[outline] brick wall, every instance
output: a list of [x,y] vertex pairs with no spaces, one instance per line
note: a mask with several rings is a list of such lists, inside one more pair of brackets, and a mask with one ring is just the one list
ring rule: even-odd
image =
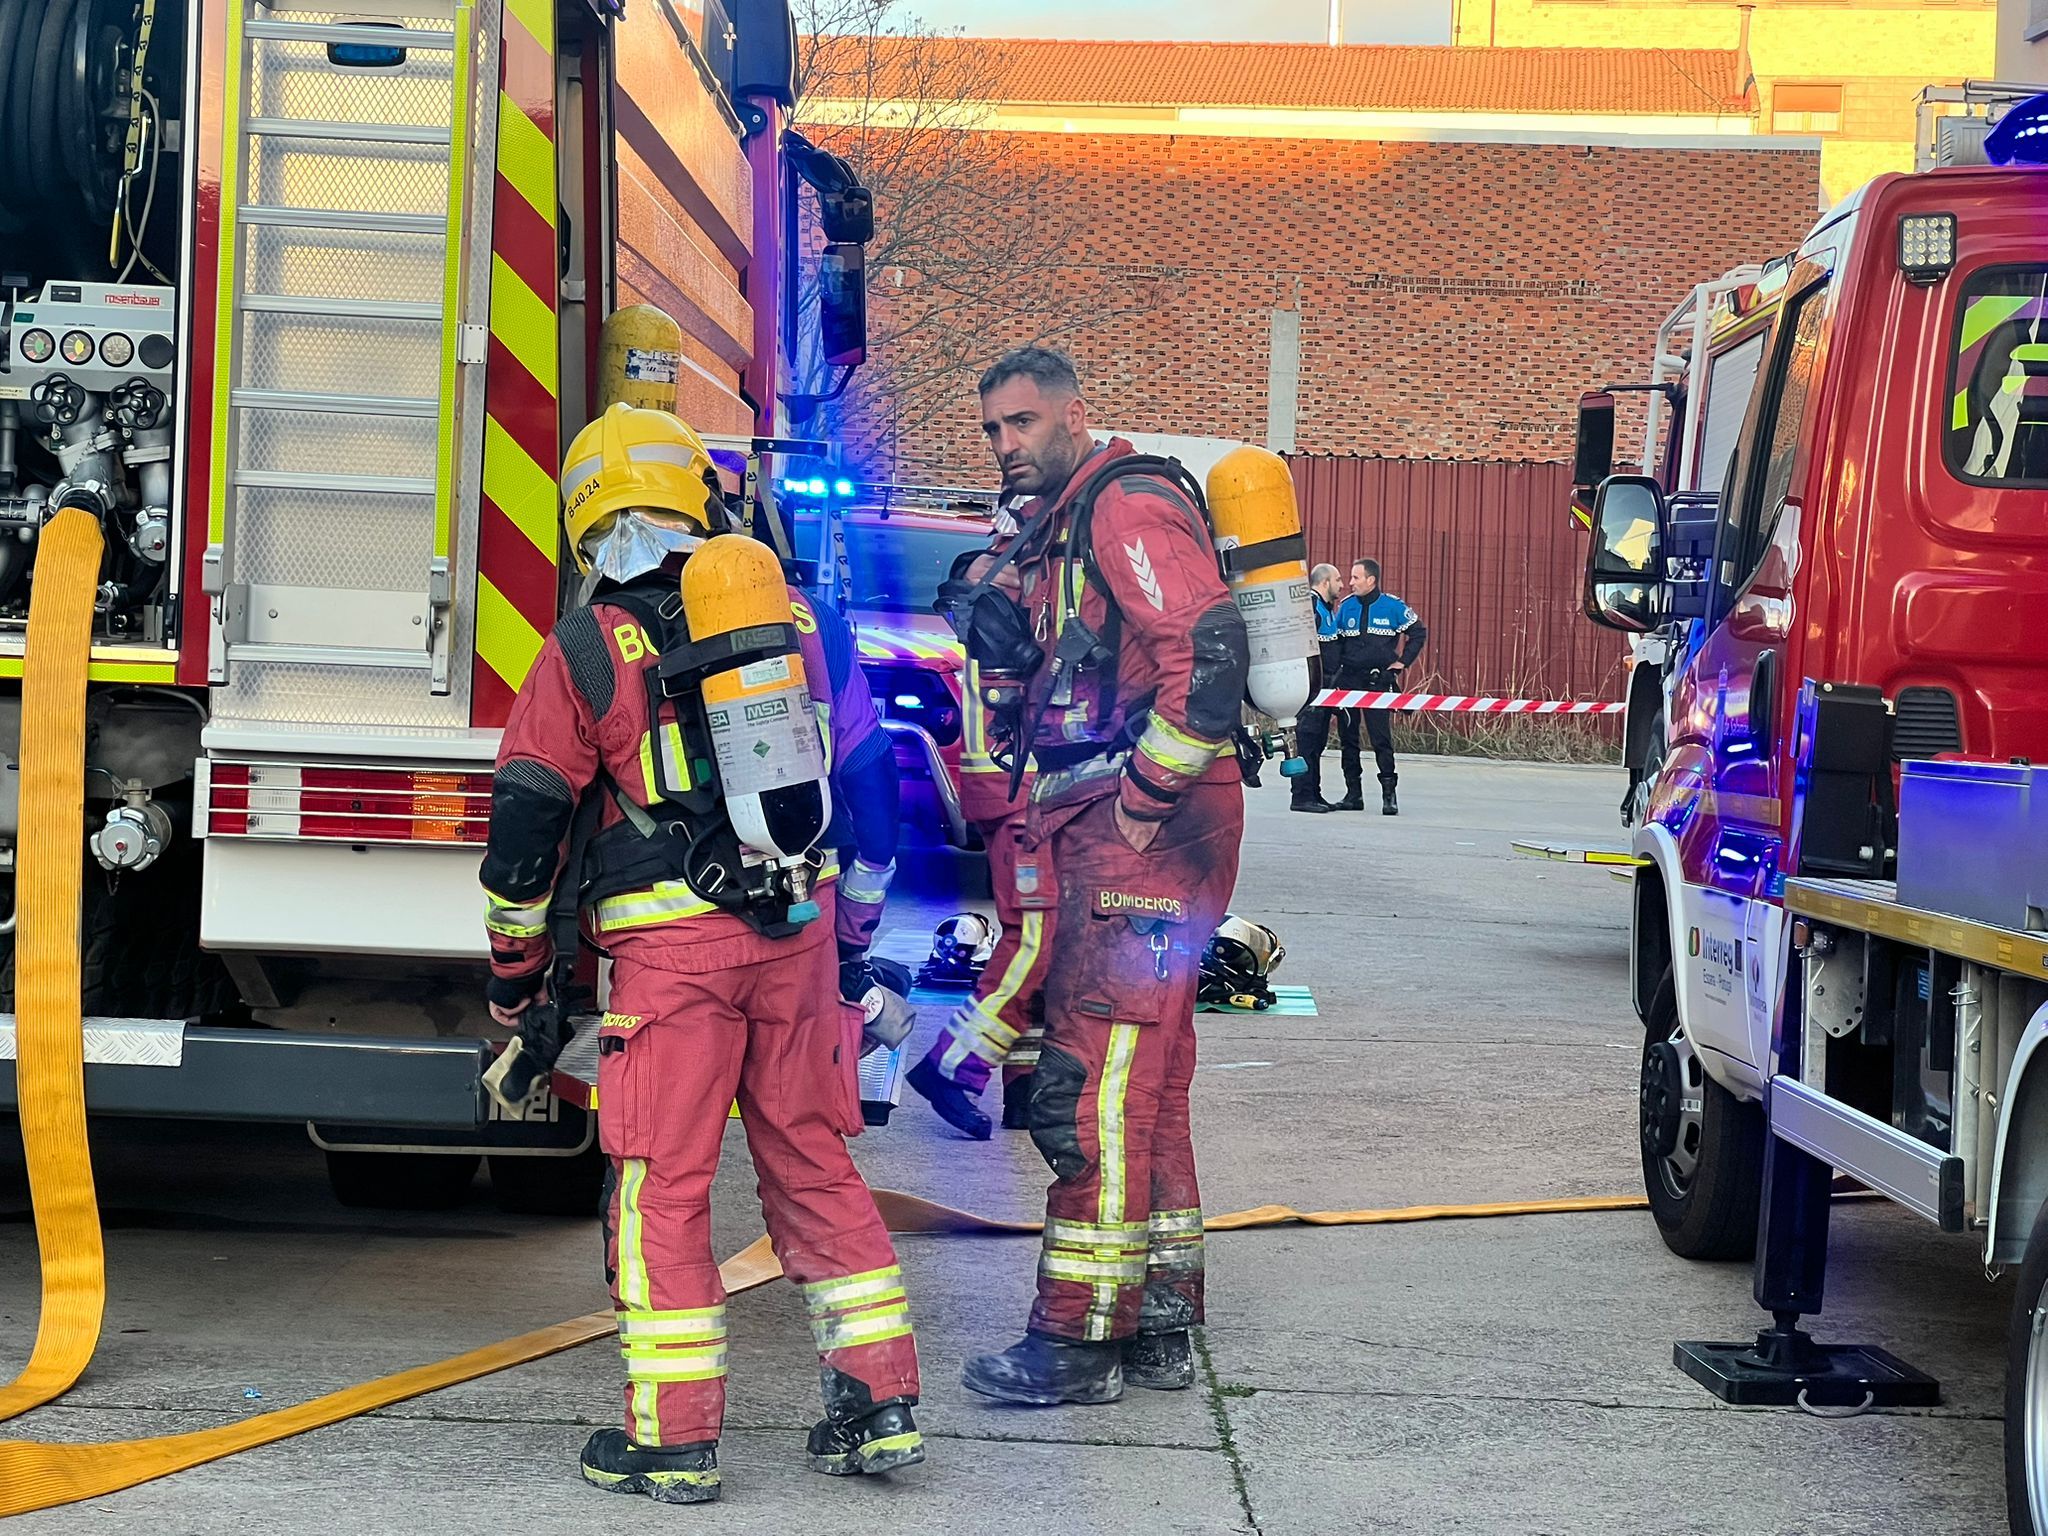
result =
[[[1627,148],[1561,145],[1009,135],[1006,151],[1055,170],[1086,229],[1058,255],[1065,279],[1099,296],[1104,317],[1059,340],[1080,361],[1097,421],[1128,430],[1266,439],[1269,342],[1275,308],[1300,311],[1301,359],[1296,447],[1303,453],[1554,462],[1568,456],[1578,393],[1601,382],[1643,376],[1655,326],[1692,284],[1740,262],[1792,249],[1814,219],[1819,185],[1812,152]],[[835,424],[868,470],[905,479],[980,484],[990,473],[977,430],[972,366],[962,363],[940,387],[944,413],[909,434],[891,430],[887,380],[912,373],[920,288],[870,273],[876,334],[911,328],[909,343],[879,350]],[[989,309],[979,317],[985,360],[1035,336],[1033,323]]]

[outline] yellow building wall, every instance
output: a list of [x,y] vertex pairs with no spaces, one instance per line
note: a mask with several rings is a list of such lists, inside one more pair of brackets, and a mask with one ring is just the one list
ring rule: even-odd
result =
[[[1836,200],[1878,173],[1914,167],[1915,99],[1922,86],[1994,76],[1997,0],[1755,0],[1749,41],[1760,104],[1759,131],[1771,132],[1773,91],[1778,82],[1840,84],[1845,88],[1841,129],[1824,137],[1822,177],[1826,198]],[[1462,46],[1733,48],[1739,43],[1741,6],[1716,0],[1454,0],[1453,42]]]

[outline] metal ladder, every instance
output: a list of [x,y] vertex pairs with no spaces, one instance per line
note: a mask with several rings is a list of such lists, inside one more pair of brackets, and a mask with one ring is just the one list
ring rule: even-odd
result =
[[236,93],[227,106],[213,417],[213,479],[204,576],[212,611],[210,677],[224,683],[237,661],[418,669],[435,695],[449,692],[452,630],[451,531],[456,520],[459,364],[466,349],[460,311],[467,270],[463,228],[468,192],[474,18],[472,0],[408,0],[406,24],[347,23],[288,0],[233,0],[227,48]]

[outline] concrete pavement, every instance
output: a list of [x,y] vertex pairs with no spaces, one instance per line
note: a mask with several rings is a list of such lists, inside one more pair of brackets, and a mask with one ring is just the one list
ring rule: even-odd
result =
[[[573,1475],[576,1448],[618,1408],[616,1356],[596,1345],[89,1504],[20,1518],[22,1532],[161,1533],[672,1530],[843,1532],[1425,1532],[1980,1533],[2001,1528],[2000,1399],[2007,1287],[1985,1283],[1970,1247],[1884,1205],[1842,1209],[1821,1336],[1881,1343],[1943,1378],[1948,1402],[1935,1412],[1834,1421],[1720,1408],[1670,1365],[1674,1338],[1743,1336],[1757,1325],[1746,1266],[1691,1266],[1669,1256],[1641,1213],[1213,1235],[1204,1381],[1189,1394],[1132,1394],[1115,1408],[1032,1412],[987,1405],[957,1385],[962,1355],[1013,1339],[1027,1304],[1031,1240],[909,1237],[900,1242],[927,1369],[928,1464],[884,1483],[828,1481],[802,1469],[801,1432],[817,1412],[807,1333],[794,1293],[780,1284],[735,1301],[725,1503],[680,1511],[586,1491]],[[1527,833],[1617,841],[1615,772],[1440,760],[1406,766],[1402,815],[1291,816],[1276,785],[1255,795],[1237,910],[1276,926],[1290,950],[1281,979],[1315,989],[1318,1019],[1204,1016],[1195,1114],[1206,1201],[1213,1212],[1276,1201],[1311,1209],[1634,1192],[1637,1031],[1625,1001],[1627,892],[1601,871],[1514,858],[1507,839]],[[112,1286],[107,1333],[92,1372],[61,1404],[8,1428],[27,1437],[97,1441],[183,1431],[257,1412],[605,1305],[593,1226],[503,1217],[478,1193],[454,1214],[391,1216],[345,1211],[328,1196],[317,1154],[291,1129],[95,1126]],[[1046,1173],[1021,1134],[977,1146],[955,1138],[915,1099],[855,1146],[871,1181],[1000,1216],[1033,1215]],[[12,1370],[34,1329],[35,1243],[18,1214],[0,1235],[0,1365]],[[735,1251],[760,1230],[737,1130],[715,1193],[719,1251]],[[911,954],[949,899],[903,907],[890,948]],[[0,1153],[0,1212],[24,1205],[16,1154]]]

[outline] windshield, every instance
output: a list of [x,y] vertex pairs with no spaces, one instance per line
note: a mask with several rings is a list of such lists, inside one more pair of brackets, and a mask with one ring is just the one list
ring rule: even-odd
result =
[[851,586],[850,605],[853,609],[930,613],[937,590],[961,552],[984,549],[990,537],[987,528],[965,522],[958,529],[911,526],[900,522],[849,522],[844,527]]

